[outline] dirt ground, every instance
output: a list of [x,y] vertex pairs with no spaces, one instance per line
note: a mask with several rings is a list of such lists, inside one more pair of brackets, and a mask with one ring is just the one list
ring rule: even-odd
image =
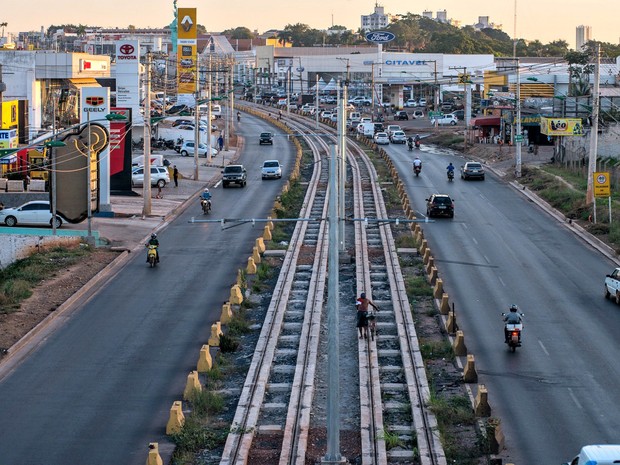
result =
[[11,347],[32,329],[40,323],[49,315],[58,309],[62,304],[119,255],[119,253],[104,249],[97,249],[77,263],[40,283],[33,291],[33,295],[21,303],[19,310],[6,314],[0,314],[0,357],[4,356]]

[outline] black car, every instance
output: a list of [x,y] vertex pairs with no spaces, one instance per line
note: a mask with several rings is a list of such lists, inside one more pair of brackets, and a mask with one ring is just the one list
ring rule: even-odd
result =
[[426,200],[427,204],[427,217],[440,216],[447,216],[453,219],[454,215],[454,203],[450,196],[445,194],[433,194]]
[[264,132],[260,134],[259,145],[266,144],[274,145],[273,144],[273,135],[268,132]]
[[396,120],[408,120],[409,118],[409,117],[406,111],[397,111],[394,118]]

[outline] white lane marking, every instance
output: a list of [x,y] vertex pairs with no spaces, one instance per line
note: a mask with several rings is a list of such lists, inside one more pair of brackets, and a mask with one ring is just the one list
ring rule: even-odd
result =
[[476,237],[472,237],[472,241],[477,245],[478,245],[478,241],[474,238]]
[[549,353],[543,344],[539,339],[538,342],[541,347],[547,356],[551,355]]
[[502,279],[502,278],[498,276],[498,279],[503,286],[506,287],[506,285]]
[[583,408],[579,401],[578,401],[571,388],[568,388],[569,393],[571,397],[579,409],[583,410]]
[[486,262],[490,264],[490,261],[486,255],[483,255],[483,259],[484,258]]

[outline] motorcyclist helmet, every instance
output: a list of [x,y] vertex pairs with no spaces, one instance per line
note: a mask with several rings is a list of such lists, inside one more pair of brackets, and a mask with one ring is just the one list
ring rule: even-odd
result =
[[518,306],[514,304],[512,306],[511,304],[510,311],[513,312],[517,312],[518,310]]
[[205,188],[204,191],[204,193],[209,193],[209,189],[207,188]]
[[154,233],[151,234],[151,239],[156,239],[157,237],[158,236]]

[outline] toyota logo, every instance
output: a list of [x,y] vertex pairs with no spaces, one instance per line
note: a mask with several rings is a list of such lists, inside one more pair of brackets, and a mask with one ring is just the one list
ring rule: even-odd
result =
[[122,44],[119,49],[121,53],[125,55],[129,55],[133,53],[134,51],[134,47],[130,44]]

